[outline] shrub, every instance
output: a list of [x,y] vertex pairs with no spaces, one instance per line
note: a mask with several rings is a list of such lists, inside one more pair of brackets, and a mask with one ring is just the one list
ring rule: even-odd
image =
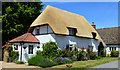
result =
[[45,58],[44,59],[38,62],[38,66],[43,67],[41,68],[51,67],[56,65],[56,63],[49,60]]
[[11,62],[14,61],[18,60],[19,56],[19,53],[14,51],[12,51],[9,53],[9,57],[11,60],[10,59]]
[[21,61],[17,61],[16,64],[23,64],[25,63]]
[[40,55],[37,55],[29,59],[28,60],[28,64],[31,65],[38,65],[38,62],[42,61],[44,58],[44,57]]
[[77,59],[78,61],[83,60],[84,60],[84,57],[86,57],[86,53],[83,49],[81,52],[80,50],[77,54]]
[[43,55],[42,52],[43,51],[37,51],[36,54],[39,55]]
[[111,57],[111,54],[107,54],[107,57]]
[[64,58],[61,57],[57,58],[53,61],[59,65],[63,64],[67,64],[72,63],[72,60],[71,60],[67,58]]
[[96,54],[94,54],[96,53],[91,51],[90,54],[90,59],[92,59],[92,60],[97,58]]
[[53,42],[51,41],[42,46],[43,48],[42,55],[46,57],[47,58],[56,58],[58,55],[58,51],[57,53],[58,48],[58,44],[55,43],[57,42]]
[[111,52],[111,57],[118,57],[119,55],[119,51],[114,50],[112,51]]
[[65,50],[59,50],[58,53],[58,57],[71,57],[73,55],[71,51],[67,49],[63,49]]

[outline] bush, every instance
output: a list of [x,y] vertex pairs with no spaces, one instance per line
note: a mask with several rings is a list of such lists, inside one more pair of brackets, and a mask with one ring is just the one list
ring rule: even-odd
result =
[[56,63],[49,60],[45,58],[45,59],[42,60],[38,62],[38,66],[43,67],[41,68],[51,67],[56,65]]
[[58,57],[60,58],[57,58],[53,61],[56,63],[58,64],[56,65],[67,64],[72,63],[72,60],[71,60],[67,58],[66,58]]
[[83,60],[84,60],[84,57],[86,57],[86,52],[82,50],[83,51],[79,51],[77,54],[77,59],[78,61]]
[[107,54],[107,57],[111,57],[111,54]]
[[112,51],[111,52],[111,57],[118,57],[119,55],[119,51],[114,50]]
[[37,66],[39,64],[37,63],[41,61],[45,58],[44,57],[40,55],[37,55],[33,57],[29,59],[28,58],[28,63],[29,65],[33,65]]
[[21,61],[17,61],[16,64],[23,64],[25,63]]
[[14,51],[11,51],[9,54],[10,61],[12,62],[13,61],[17,61],[19,57],[19,53]]
[[43,55],[42,52],[43,51],[37,51],[36,54],[39,55]]
[[58,44],[57,46],[56,42],[53,42],[51,41],[42,46],[43,48],[42,55],[46,57],[47,58],[56,58],[58,55],[58,51],[57,53],[58,48]]
[[96,54],[94,54],[96,53],[91,51],[90,54],[90,59],[94,60],[95,59],[97,58]]

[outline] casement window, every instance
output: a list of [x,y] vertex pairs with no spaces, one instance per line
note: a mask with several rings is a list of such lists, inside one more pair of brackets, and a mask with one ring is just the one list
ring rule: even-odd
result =
[[41,29],[36,29],[36,35],[40,34],[39,31]]
[[33,54],[33,45],[29,45],[29,49],[28,53],[31,54]]
[[111,52],[111,47],[109,47],[109,48]]
[[66,47],[66,49],[69,49],[69,44],[67,44]]
[[53,32],[49,25],[41,25],[43,26],[36,27],[35,35],[36,33],[36,35],[49,34],[49,33],[52,34]]
[[69,35],[76,35],[77,30],[74,28],[68,28],[69,32]]
[[66,47],[66,49],[70,50],[71,51],[72,51],[74,47],[73,48],[73,44],[67,44]]
[[109,47],[110,51],[115,50],[116,50],[116,47]]

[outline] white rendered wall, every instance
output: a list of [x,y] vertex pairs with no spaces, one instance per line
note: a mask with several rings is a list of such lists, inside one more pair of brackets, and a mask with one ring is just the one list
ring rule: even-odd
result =
[[85,47],[87,50],[88,46],[88,45],[93,46],[93,51],[96,51],[97,53],[98,47],[98,40],[93,39],[81,38],[73,36],[67,36],[59,35],[55,35],[55,39],[57,43],[58,43],[61,48],[62,49],[66,48],[66,45],[69,44],[76,44],[80,50],[84,45],[84,49]]
[[[40,49],[36,47],[40,44],[30,43],[23,43],[25,44],[21,46],[26,46],[28,47],[25,49],[22,47],[22,61],[27,62],[29,58],[33,57],[34,56],[35,56],[37,51],[40,50]],[[13,45],[13,51],[19,52],[19,57],[18,61],[20,61],[21,53],[21,47],[20,43],[14,43]],[[33,54],[29,54],[28,52],[29,48],[28,50],[29,46],[29,45],[33,45]],[[14,48],[15,46],[14,45],[18,45],[18,50],[15,50]]]
[[[77,48],[82,48],[84,46],[86,48],[88,48],[88,45],[93,46],[93,51],[96,51],[97,53],[98,47],[98,40],[85,38],[82,38],[74,36],[68,36],[62,35],[48,34],[44,34],[44,32],[46,32],[46,29],[48,29],[48,33],[53,33],[53,32],[49,25],[48,24],[48,28],[47,25],[46,26],[42,26],[38,27],[34,28],[33,33],[38,40],[39,40],[41,48],[40,46],[40,50],[42,50],[42,46],[45,42],[46,43],[50,41],[53,41],[57,43],[59,44],[57,45],[59,45],[61,49],[66,48],[66,45],[69,44],[75,44],[79,47]],[[43,35],[35,35],[35,30],[38,28],[40,28],[41,32],[42,33],[43,33]]]

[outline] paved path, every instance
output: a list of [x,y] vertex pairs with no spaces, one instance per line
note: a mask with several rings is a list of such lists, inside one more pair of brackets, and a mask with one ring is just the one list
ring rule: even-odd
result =
[[1,61],[0,60],[0,70],[1,70],[1,68],[38,68],[40,67],[32,66],[28,66],[24,64],[18,64],[12,63],[8,63]]
[[119,61],[115,61],[108,63],[97,66],[91,68],[118,68],[118,64],[120,64],[120,59]]

